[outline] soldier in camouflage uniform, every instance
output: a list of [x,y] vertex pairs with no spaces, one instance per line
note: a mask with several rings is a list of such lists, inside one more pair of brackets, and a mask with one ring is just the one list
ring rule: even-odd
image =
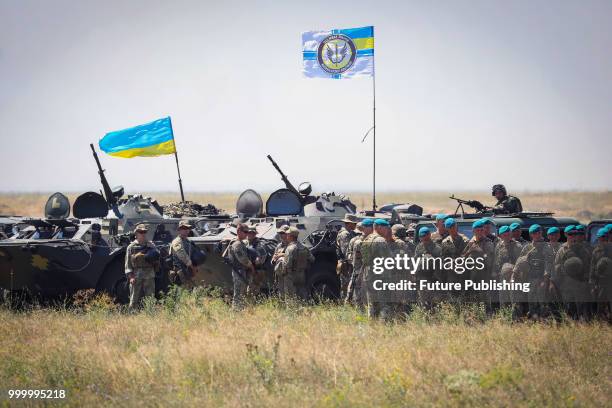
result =
[[609,240],[610,232],[606,227],[602,227],[596,232],[597,241],[592,252],[591,265],[589,281],[592,287],[594,298],[597,302],[596,311],[597,315],[610,321],[612,317],[612,244]]
[[347,293],[346,301],[351,301],[355,304],[361,307],[366,306],[366,295],[364,281],[364,273],[362,252],[361,250],[363,242],[373,231],[373,219],[366,219],[361,222],[361,229],[362,235],[354,237],[349,244],[350,251],[351,263],[353,266],[353,270]]
[[526,245],[529,242],[523,238],[522,235],[521,225],[517,222],[510,224],[510,230],[512,234],[512,239],[514,240],[522,246]]
[[271,261],[274,271],[275,284],[280,293],[280,287],[282,278],[284,274],[284,254],[288,244],[287,235],[290,226],[284,225],[277,229],[277,234],[279,238],[279,242],[272,257]]
[[135,240],[126,247],[125,268],[126,277],[130,285],[130,298],[129,309],[133,310],[138,307],[142,298],[155,295],[155,277],[156,265],[159,261],[159,254],[153,242],[147,240],[146,234],[149,230],[145,224],[138,224],[135,229]]
[[297,295],[303,298],[307,298],[306,283],[306,273],[309,265],[313,263],[315,259],[308,249],[302,243],[298,241],[299,230],[293,226],[289,228],[287,235],[288,244],[284,254],[284,273],[281,285],[281,295],[285,297],[293,297]]
[[407,231],[406,227],[402,224],[396,224],[391,227],[391,232],[394,240],[397,244],[401,246],[404,252],[410,257],[414,256],[415,251],[416,247],[412,241],[407,238]]
[[[495,247],[493,278],[499,281],[505,280],[507,281],[511,281],[513,268],[521,252],[522,248],[519,243],[512,239],[512,235],[509,226],[501,226],[498,232],[499,240]],[[500,304],[511,303],[511,294],[507,291],[499,291],[499,300]]]
[[589,289],[588,282],[590,270],[591,252],[578,240],[574,225],[569,225],[564,230],[567,240],[560,248],[555,258],[555,266],[553,278],[560,290],[561,294],[567,313],[574,318],[588,318],[588,306],[585,302],[589,296]]
[[497,200],[497,202],[493,208],[493,211],[497,214],[515,214],[519,213],[523,211],[521,202],[518,198],[507,194],[505,186],[500,184],[497,184],[492,187],[492,194]]
[[255,274],[249,279],[249,288],[248,290],[250,295],[256,295],[260,293],[265,277],[265,273],[264,269],[266,261],[268,257],[267,249],[263,240],[257,237],[257,228],[253,225],[248,228],[247,239],[245,242],[251,261],[255,268]]
[[486,237],[493,242],[494,246],[498,243],[499,239],[499,237],[493,233],[493,229],[495,228],[495,224],[493,222],[491,218],[485,217],[487,218],[483,218],[484,222],[484,229]]
[[370,318],[383,317],[385,318],[390,317],[389,303],[385,296],[389,293],[378,293],[374,288],[373,284],[375,280],[380,279],[385,280],[394,272],[386,270],[382,274],[378,275],[374,273],[374,260],[378,258],[386,258],[391,257],[391,253],[388,240],[392,240],[388,221],[381,219],[374,220],[374,232],[370,234],[362,241],[361,250],[363,264],[364,282],[366,289],[366,296],[368,307],[368,313]]
[[[427,227],[423,227],[418,230],[418,236],[420,241],[415,250],[415,258],[422,258],[423,263],[427,258],[440,258],[442,251],[441,246],[435,243],[431,238],[431,230]],[[418,289],[420,280],[426,280],[430,282],[440,281],[444,281],[443,271],[439,270],[437,266],[421,264],[415,275]],[[441,299],[441,295],[427,289],[423,290],[419,289],[417,293],[419,303],[425,307],[431,307],[434,301]]]
[[194,285],[193,278],[198,270],[193,264],[191,258],[193,248],[192,247],[192,243],[188,240],[192,227],[187,220],[180,220],[178,227],[178,234],[171,243],[170,248],[170,254],[172,259],[173,269],[170,273],[170,278],[171,282],[176,282],[178,276],[181,286],[187,289],[191,289]]
[[244,242],[246,240],[249,226],[245,224],[238,224],[236,232],[237,237],[231,241],[226,250],[225,256],[228,262],[232,267],[233,292],[232,307],[235,311],[244,308],[244,303],[248,288],[250,275],[254,275],[255,271],[254,266],[249,257],[247,247]]
[[[444,258],[450,258],[454,259],[460,257],[465,249],[469,240],[465,235],[459,233],[455,218],[447,218],[445,221],[445,227],[449,233],[449,236],[442,241],[441,248],[441,256]],[[452,282],[462,282],[465,278],[465,273],[448,272],[447,281]],[[452,295],[457,295],[459,294],[453,291]]]
[[355,230],[357,222],[353,215],[346,214],[344,220],[344,227],[338,232],[336,240],[336,252],[338,260],[337,263],[336,271],[340,281],[340,293],[342,299],[346,297],[347,290],[352,273],[352,266],[348,254],[348,249],[351,239],[357,235]]
[[444,225],[445,220],[449,217],[447,214],[440,213],[435,216],[436,224],[436,231],[431,234],[431,239],[435,244],[441,245],[442,241],[449,235]]
[[530,282],[530,289],[527,295],[527,301],[528,317],[536,319],[551,312],[548,308],[555,295],[555,290],[554,286],[551,282],[554,264],[554,254],[550,246],[543,239],[543,228],[538,224],[532,224],[529,229],[531,241],[526,245],[522,249],[519,257],[525,257],[528,265],[527,274],[523,276],[517,276],[520,282]]
[[[484,266],[481,270],[477,267],[469,272],[469,279],[476,281],[487,281],[491,278],[494,262],[495,249],[493,243],[486,237],[485,230],[485,222],[482,218],[473,222],[472,227],[474,235],[469,241],[461,257],[475,259],[482,258]],[[488,309],[491,310],[491,299],[494,294],[488,293],[486,295],[482,294],[470,293],[466,293],[471,299],[484,301]]]
[[561,245],[561,242],[559,242],[560,236],[560,229],[557,227],[550,227],[547,231],[547,237],[549,245],[555,257]]

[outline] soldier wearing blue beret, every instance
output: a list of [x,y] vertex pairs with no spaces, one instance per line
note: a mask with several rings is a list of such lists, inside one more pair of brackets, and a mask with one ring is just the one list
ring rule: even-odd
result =
[[443,240],[448,236],[448,232],[445,226],[445,220],[449,219],[449,215],[442,213],[435,215],[436,225],[436,231],[432,233],[431,239],[437,244],[440,245]]

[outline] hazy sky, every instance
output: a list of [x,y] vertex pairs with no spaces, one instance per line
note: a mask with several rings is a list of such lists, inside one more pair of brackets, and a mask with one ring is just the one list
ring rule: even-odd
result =
[[[340,80],[304,79],[301,73],[301,31],[375,25],[378,183],[379,190],[444,190],[487,189],[494,183],[505,183],[509,190],[570,189],[612,189],[612,1],[600,1],[277,1],[58,1],[0,0],[0,126],[2,175],[0,190],[43,190],[78,191],[99,189],[98,178],[88,145],[108,132],[171,115],[186,190],[272,190],[282,184],[265,156],[270,153],[294,182],[311,181],[315,190],[368,191],[371,187],[371,138],[361,145],[362,135],[372,126],[372,83],[370,79]],[[177,185],[174,157],[123,159],[100,155],[111,184],[123,184],[127,190],[175,190]]]

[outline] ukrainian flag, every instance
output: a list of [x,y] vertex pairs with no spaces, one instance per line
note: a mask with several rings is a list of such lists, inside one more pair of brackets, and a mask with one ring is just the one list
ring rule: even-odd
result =
[[316,31],[302,32],[303,66],[303,75],[309,78],[329,78],[338,79],[364,77],[374,77],[374,26]]
[[107,133],[99,142],[99,146],[101,150],[112,156],[127,158],[131,158],[139,156],[144,157],[152,157],[169,154],[172,154],[176,152],[171,121],[170,117],[166,117],[149,123],[126,129]]

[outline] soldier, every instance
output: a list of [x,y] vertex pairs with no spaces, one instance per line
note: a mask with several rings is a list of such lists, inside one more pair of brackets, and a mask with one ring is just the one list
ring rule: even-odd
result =
[[552,275],[554,264],[554,254],[551,247],[543,239],[543,228],[538,224],[532,224],[529,229],[531,241],[523,247],[519,256],[525,257],[528,266],[526,275],[518,276],[518,279],[523,282],[529,282],[530,289],[527,296],[528,306],[527,304],[528,317],[533,318],[537,318],[548,313],[548,305],[555,296],[556,291],[550,280]]
[[[442,242],[441,247],[441,256],[444,258],[450,258],[454,259],[460,257],[468,243],[468,238],[464,235],[459,233],[455,218],[447,218],[444,224],[449,234]],[[463,274],[453,272],[448,275],[448,281],[453,282],[459,282],[463,281]]]
[[308,249],[302,243],[298,241],[299,230],[292,226],[287,233],[287,238],[288,244],[284,256],[284,273],[281,288],[281,293],[284,297],[300,295],[303,299],[307,297],[306,288],[306,274],[309,264],[313,263],[315,259]]
[[[415,275],[418,288],[420,280],[425,280],[431,282],[441,280],[441,271],[436,267],[439,265],[432,265],[427,260],[431,258],[440,258],[442,250],[440,246],[431,239],[431,230],[427,227],[421,227],[418,232],[418,236],[420,241],[415,250],[415,258],[421,258],[423,262],[428,262],[428,264],[421,264]],[[418,290],[418,298],[421,305],[428,308],[432,306],[432,302],[440,297],[438,295],[426,289],[424,290]]]
[[[512,272],[514,265],[520,254],[521,250],[520,244],[512,239],[510,228],[506,225],[501,227],[498,232],[499,239],[495,247],[493,278],[500,281],[504,280],[508,281],[512,281]],[[510,293],[506,291],[499,291],[498,296],[500,304],[509,303],[511,299]]]
[[574,318],[584,318],[588,317],[588,308],[585,302],[588,295],[588,281],[590,269],[590,252],[578,240],[574,225],[569,225],[564,230],[567,240],[560,248],[555,257],[555,266],[553,278],[560,290],[561,294],[567,313]]
[[[472,223],[473,236],[468,243],[462,255],[465,258],[470,258],[476,260],[481,259],[481,265],[472,269],[469,274],[469,279],[476,281],[488,281],[491,277],[492,270],[494,263],[494,255],[495,251],[493,243],[485,236],[485,222],[482,218]],[[484,300],[489,311],[491,310],[491,299],[494,294],[487,293],[485,297],[479,300]],[[475,300],[479,298],[478,296],[470,296]]]
[[257,237],[257,228],[253,225],[251,225],[247,233],[247,239],[245,242],[251,261],[255,268],[255,273],[249,281],[249,295],[256,295],[260,292],[265,276],[264,266],[268,256],[264,241]]
[[241,223],[237,226],[236,233],[237,237],[230,242],[226,250],[225,255],[228,262],[232,267],[233,292],[232,307],[235,311],[244,308],[244,300],[247,292],[249,281],[249,274],[253,275],[256,272],[254,266],[248,256],[248,251],[244,241],[247,237],[249,226]]
[[404,252],[411,258],[414,254],[415,248],[416,248],[413,242],[407,239],[407,231],[406,227],[402,224],[396,224],[391,227],[391,232],[395,242],[400,245]]
[[555,257],[561,245],[561,242],[559,242],[560,238],[560,229],[557,227],[550,227],[547,231],[547,238],[552,251]]
[[586,226],[582,224],[578,224],[577,226],[576,224],[574,231],[575,231],[576,241],[581,243],[586,241],[585,240],[586,230]]
[[352,245],[351,254],[351,262],[353,266],[353,271],[347,294],[346,300],[348,301],[352,300],[355,304],[361,307],[366,304],[366,298],[364,280],[364,268],[361,248],[364,240],[373,232],[373,219],[363,219],[361,227],[362,235],[354,238],[348,246]]
[[493,208],[494,213],[499,214],[515,214],[519,213],[523,211],[521,202],[517,197],[509,195],[507,193],[505,186],[501,184],[497,184],[492,187],[492,194],[497,200],[497,202]]
[[[361,250],[363,265],[364,281],[368,311],[370,318],[380,317],[382,312],[386,315],[387,310],[383,307],[384,305],[381,301],[385,294],[376,293],[373,285],[374,281],[379,275],[374,274],[374,263],[376,258],[386,258],[391,256],[387,240],[384,236],[390,235],[389,225],[388,221],[381,219],[377,219],[373,222],[374,226],[374,232],[370,234],[362,241]],[[385,271],[384,274],[389,274],[389,271]]]
[[340,281],[341,299],[346,296],[348,286],[352,273],[350,261],[348,255],[348,247],[351,239],[357,235],[355,230],[357,222],[353,216],[346,214],[343,220],[345,226],[338,232],[336,240],[336,252],[338,260],[337,263],[336,271]]
[[589,281],[593,288],[593,294],[597,304],[596,311],[598,316],[611,320],[612,314],[612,245],[609,240],[610,232],[606,227],[598,229],[596,234],[597,240],[596,244],[592,252],[591,265]]
[[190,235],[191,229],[194,227],[186,220],[180,220],[178,227],[178,235],[172,241],[170,247],[170,253],[173,265],[173,269],[170,273],[170,278],[171,282],[176,282],[178,277],[179,284],[188,290],[194,287],[193,278],[198,270],[193,264],[191,258],[193,250],[192,243],[186,238]]
[[431,240],[435,242],[436,244],[441,245],[442,241],[448,236],[448,232],[444,225],[445,220],[449,217],[447,214],[440,213],[435,216],[436,224],[436,231],[431,234]]
[[415,244],[415,233],[417,224],[415,223],[410,223],[407,228],[406,235],[406,241]]
[[274,271],[276,285],[280,294],[281,281],[283,277],[284,273],[284,255],[288,242],[287,237],[287,233],[290,226],[284,225],[277,229],[277,234],[280,241],[276,247],[273,255],[271,261]]
[[492,231],[495,226],[491,218],[485,217],[484,219],[483,217],[484,223],[484,229],[486,237],[493,242],[494,246],[498,243],[499,239]]
[[522,247],[523,246],[529,242],[523,238],[522,235],[521,224],[517,222],[515,222],[510,225],[510,230],[512,234],[512,239],[519,243]]
[[129,309],[134,310],[138,307],[142,298],[155,295],[155,274],[156,266],[159,262],[159,253],[153,243],[147,240],[146,234],[149,230],[145,224],[138,224],[135,229],[135,240],[126,247],[125,268],[126,277],[130,285],[130,298]]
[[107,242],[102,238],[101,231],[101,225],[97,223],[95,223],[91,225],[91,244],[93,248],[100,247],[107,247],[109,246]]

